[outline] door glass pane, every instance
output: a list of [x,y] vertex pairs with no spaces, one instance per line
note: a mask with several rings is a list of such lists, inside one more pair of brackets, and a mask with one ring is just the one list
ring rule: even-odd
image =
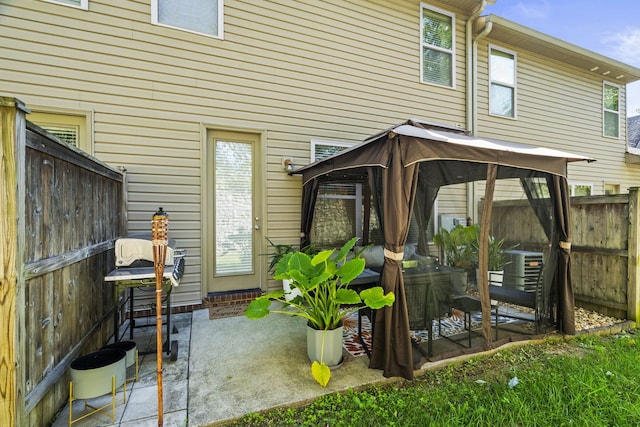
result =
[[215,152],[215,247],[216,254],[215,269],[215,275],[231,275],[252,273],[254,268],[253,263],[253,191],[252,144],[248,143],[224,141],[216,141]]

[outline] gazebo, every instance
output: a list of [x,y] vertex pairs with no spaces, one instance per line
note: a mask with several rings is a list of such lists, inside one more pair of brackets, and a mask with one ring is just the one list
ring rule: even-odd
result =
[[519,181],[549,241],[549,253],[544,268],[544,302],[542,313],[546,321],[554,323],[561,333],[575,335],[574,306],[570,267],[569,196],[566,175],[568,162],[593,160],[587,157],[546,148],[475,137],[462,130],[414,119],[387,129],[344,151],[296,170],[291,174],[302,175],[303,187],[301,229],[301,245],[311,244],[311,230],[318,189],[322,182],[360,182],[366,185],[365,197],[371,197],[373,207],[381,225],[384,242],[384,263],[380,281],[386,292],[393,291],[396,296],[395,305],[379,310],[375,318],[370,368],[382,369],[385,377],[398,376],[413,380],[414,373],[410,331],[402,268],[403,252],[413,214],[419,227],[417,253],[426,253],[426,228],[440,187],[452,184],[486,180],[480,227],[479,283],[478,287],[482,309],[482,325],[486,345],[490,345],[490,302],[487,277],[487,246],[493,196],[496,180],[515,178]]

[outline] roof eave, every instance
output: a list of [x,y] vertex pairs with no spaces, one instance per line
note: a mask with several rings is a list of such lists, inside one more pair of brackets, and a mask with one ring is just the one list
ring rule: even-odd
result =
[[479,18],[475,23],[475,30],[483,28],[486,23],[492,22],[492,29],[487,38],[508,44],[581,69],[590,74],[606,80],[623,85],[640,80],[640,69],[589,50],[521,25],[496,15],[487,15]]

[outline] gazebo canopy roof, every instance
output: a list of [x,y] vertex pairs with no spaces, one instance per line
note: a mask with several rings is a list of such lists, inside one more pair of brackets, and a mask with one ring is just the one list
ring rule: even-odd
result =
[[589,157],[548,148],[472,136],[465,131],[417,119],[412,119],[394,126],[372,136],[360,143],[332,156],[295,170],[290,174],[302,174],[304,184],[312,179],[330,173],[342,171],[349,176],[348,170],[370,166],[388,168],[391,146],[385,143],[395,135],[403,136],[402,163],[405,167],[418,162],[437,160],[449,160],[491,164],[525,169],[562,176],[566,175],[566,163],[578,161],[594,161]]

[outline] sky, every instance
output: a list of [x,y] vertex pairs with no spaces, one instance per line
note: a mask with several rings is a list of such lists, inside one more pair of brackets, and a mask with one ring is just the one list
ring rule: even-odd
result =
[[[486,6],[483,14],[494,14],[520,24],[635,67],[640,68],[640,0],[496,0],[495,4]],[[627,113],[629,117],[640,114],[640,81],[627,85]]]

